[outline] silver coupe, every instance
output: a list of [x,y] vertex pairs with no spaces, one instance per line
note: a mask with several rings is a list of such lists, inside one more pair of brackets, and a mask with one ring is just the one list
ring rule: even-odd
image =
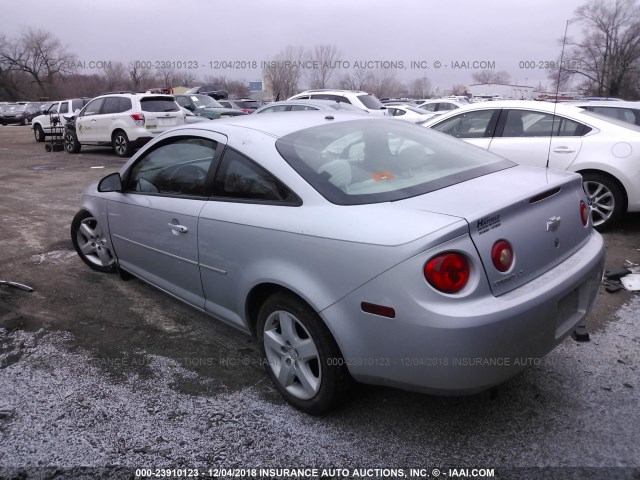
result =
[[593,229],[579,174],[519,165],[444,134],[393,119],[342,112],[312,111],[238,117],[178,127],[162,133],[136,154],[121,169],[88,188],[71,226],[72,240],[81,259],[96,271],[124,271],[257,338],[267,372],[277,390],[294,406],[313,415],[324,412],[345,398],[353,380],[443,395],[474,393],[503,382],[552,350],[589,314],[596,298],[603,270],[604,250],[602,237]]

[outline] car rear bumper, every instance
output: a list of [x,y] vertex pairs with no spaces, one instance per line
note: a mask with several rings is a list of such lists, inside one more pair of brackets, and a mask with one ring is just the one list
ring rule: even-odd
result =
[[[583,324],[594,305],[601,281],[604,262],[604,244],[601,236],[594,230],[584,245],[574,254],[559,265],[528,283],[498,297],[485,293],[439,302],[434,294],[425,295],[429,285],[412,279],[432,253],[426,252],[395,267],[353,292],[321,313],[341,348],[344,358],[331,360],[345,363],[354,378],[365,383],[386,385],[429,393],[451,395],[479,392],[503,382],[529,366],[544,363],[543,357],[565,339],[578,324]],[[392,307],[396,313],[395,319],[362,312],[360,302],[370,302]]]

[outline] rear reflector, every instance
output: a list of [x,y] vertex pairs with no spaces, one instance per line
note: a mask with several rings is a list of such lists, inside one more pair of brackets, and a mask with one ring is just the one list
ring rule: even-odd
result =
[[390,318],[395,318],[395,311],[393,308],[386,306],[374,304],[366,302],[361,302],[361,308],[363,312],[369,313]]
[[584,201],[580,201],[580,213],[581,219],[583,226],[587,226],[589,220],[590,210]]
[[494,266],[497,270],[501,272],[505,272],[510,269],[513,261],[513,251],[510,243],[502,239],[495,242],[492,248],[491,253],[492,262]]

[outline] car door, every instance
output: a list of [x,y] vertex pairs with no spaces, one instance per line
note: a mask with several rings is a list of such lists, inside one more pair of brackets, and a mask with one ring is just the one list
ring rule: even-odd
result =
[[79,142],[81,143],[98,141],[98,119],[105,98],[96,98],[87,104],[84,109],[80,112],[76,121],[76,134]]
[[227,140],[224,136],[210,133],[204,135],[197,131],[189,132],[183,130],[172,135],[144,152],[131,166],[123,177],[123,190],[108,202],[108,216],[112,243],[121,267],[198,308],[204,308],[204,298],[200,273],[198,249],[198,217],[210,194],[210,186],[221,149]]
[[214,180],[213,195],[210,202],[206,203],[201,211],[199,225],[199,245],[202,282],[206,299],[205,309],[216,316],[240,327],[246,327],[242,318],[236,313],[243,310],[246,292],[240,287],[247,282],[247,267],[256,256],[266,254],[254,251],[252,236],[265,234],[261,229],[248,226],[257,219],[265,216],[285,216],[290,213],[290,208],[299,206],[299,199],[287,187],[268,171],[234,149],[226,148]]
[[546,167],[548,158],[548,167],[559,170],[566,170],[576,158],[581,147],[582,141],[580,136],[586,126],[567,118],[540,111],[515,109],[504,109],[502,113],[495,133],[488,150],[520,164]]
[[495,130],[500,113],[500,108],[489,108],[479,110],[462,112],[456,115],[447,118],[433,125],[432,129],[445,133],[485,149],[488,149]]

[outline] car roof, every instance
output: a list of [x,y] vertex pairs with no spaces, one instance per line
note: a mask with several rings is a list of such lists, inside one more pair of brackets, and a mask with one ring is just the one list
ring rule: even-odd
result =
[[575,101],[565,102],[568,104],[576,106],[597,106],[613,108],[629,108],[640,109],[640,101],[612,101],[600,100],[598,101]]
[[344,111],[328,111],[317,111],[275,112],[269,114],[269,121],[265,121],[264,115],[251,115],[231,117],[216,120],[215,122],[192,125],[176,128],[193,128],[204,129],[222,133],[236,131],[240,129],[251,129],[275,137],[281,137],[300,130],[333,122],[339,122],[353,120],[384,120],[384,117],[364,115],[356,112]]

